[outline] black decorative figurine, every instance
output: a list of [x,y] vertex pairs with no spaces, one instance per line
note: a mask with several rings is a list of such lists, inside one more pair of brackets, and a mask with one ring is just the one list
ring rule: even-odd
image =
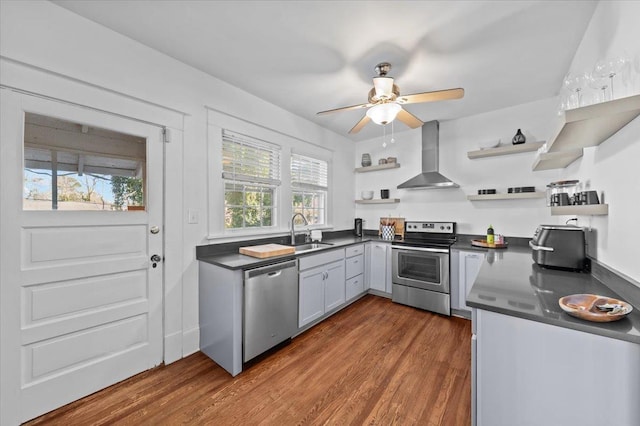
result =
[[512,140],[512,144],[517,145],[515,144],[520,144],[525,143],[526,139],[526,138],[522,132],[521,133],[521,129],[518,129],[516,134],[515,135]]

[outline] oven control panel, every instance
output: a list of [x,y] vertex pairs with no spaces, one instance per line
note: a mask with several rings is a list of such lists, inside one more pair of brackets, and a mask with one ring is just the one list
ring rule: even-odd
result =
[[441,233],[448,234],[455,233],[455,223],[451,222],[427,222],[407,221],[405,224],[405,231],[408,232],[436,233]]

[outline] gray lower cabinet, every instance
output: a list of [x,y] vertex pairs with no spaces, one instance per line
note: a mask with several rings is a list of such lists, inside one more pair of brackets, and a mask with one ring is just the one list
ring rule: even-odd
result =
[[299,311],[298,324],[300,328],[320,318],[327,313],[345,303],[346,299],[344,249],[306,257],[299,260]]
[[364,244],[351,246],[346,249],[345,272],[346,270],[346,301],[350,300],[364,293],[365,289],[365,281],[364,277],[365,265],[365,251]]
[[484,262],[486,253],[478,251],[452,250],[451,261],[451,285],[452,299],[451,297],[452,308],[465,311],[471,312],[471,308],[466,303],[466,298],[474,283]]
[[370,242],[370,249],[369,276],[369,285],[370,289],[391,294],[391,243],[375,242]]
[[521,426],[564,425],[599,426],[604,425],[640,425],[640,344],[634,343],[479,309],[473,309],[472,366],[472,425],[483,426],[517,425]]

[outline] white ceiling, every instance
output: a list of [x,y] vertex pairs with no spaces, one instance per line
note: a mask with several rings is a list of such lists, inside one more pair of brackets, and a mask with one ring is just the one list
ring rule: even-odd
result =
[[[318,111],[366,102],[376,64],[385,60],[392,63],[391,75],[403,94],[460,87],[465,89],[464,99],[404,106],[423,121],[454,119],[556,95],[597,3],[592,1],[224,1],[58,0],[55,3],[333,131],[345,135],[362,116],[364,111],[351,111],[316,117]],[[367,139],[380,135],[380,128],[370,122],[353,140]],[[407,128],[401,123],[397,123],[396,132]]]

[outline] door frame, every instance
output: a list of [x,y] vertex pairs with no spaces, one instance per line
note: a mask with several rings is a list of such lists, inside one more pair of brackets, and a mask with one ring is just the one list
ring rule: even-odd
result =
[[[183,305],[182,294],[183,254],[183,216],[182,212],[183,164],[182,140],[185,114],[178,111],[134,98],[54,73],[30,68],[22,64],[11,63],[1,57],[2,73],[0,96],[5,96],[10,90],[86,108],[168,129],[171,136],[170,142],[163,144],[164,158],[162,174],[165,178],[169,172],[172,180],[163,179],[163,249],[165,256],[162,298],[163,346],[162,361],[167,364],[183,357],[183,340],[182,319]],[[19,363],[19,351],[15,350],[19,346],[20,330],[19,287],[8,285],[0,274],[0,343],[0,373],[3,378],[0,390],[2,398],[0,424],[20,423],[20,377],[16,367]],[[4,212],[0,232],[4,232],[6,227],[17,226],[17,221],[10,225],[11,215]],[[11,248],[6,246],[0,237],[0,254],[4,257],[10,253]],[[0,163],[13,160],[4,156],[0,148]],[[9,111],[0,111],[3,115],[16,113]],[[166,203],[167,196],[176,202]],[[0,196],[0,206],[6,207],[2,200]],[[26,88],[33,88],[36,92]]]

